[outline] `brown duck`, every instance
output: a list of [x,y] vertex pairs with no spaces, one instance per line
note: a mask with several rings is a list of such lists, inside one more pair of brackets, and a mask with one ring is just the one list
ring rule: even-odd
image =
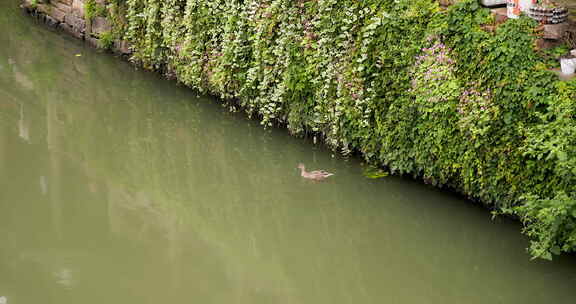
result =
[[310,172],[306,171],[304,164],[299,164],[298,167],[301,171],[301,176],[304,178],[318,181],[323,180],[335,174],[331,173],[330,173],[323,170],[319,170],[311,171]]

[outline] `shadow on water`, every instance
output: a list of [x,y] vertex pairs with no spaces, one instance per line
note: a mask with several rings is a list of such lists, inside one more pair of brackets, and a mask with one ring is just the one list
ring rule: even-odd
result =
[[[528,243],[521,235],[519,224],[502,218],[492,222],[488,212],[456,196],[397,176],[374,180],[364,178],[359,161],[335,156],[326,149],[289,136],[283,129],[264,130],[256,121],[247,120],[241,113],[228,113],[218,102],[139,70],[116,58],[85,47],[79,42],[35,24],[8,4],[1,4],[0,19],[0,55],[0,240],[0,295],[12,303],[266,303],[573,303],[576,264],[574,257],[564,257],[551,262],[531,261],[525,251]],[[295,166],[301,161],[312,169],[323,168],[337,174],[321,184],[302,180]]]

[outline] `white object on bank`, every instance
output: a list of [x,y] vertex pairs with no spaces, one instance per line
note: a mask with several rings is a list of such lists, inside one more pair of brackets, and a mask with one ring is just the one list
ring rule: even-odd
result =
[[7,304],[7,298],[3,296],[0,296],[0,304]]
[[520,9],[520,0],[507,0],[507,17],[513,19],[519,18],[521,12]]
[[507,0],[482,0],[480,1],[483,6],[491,7],[494,6],[502,5],[507,3]]
[[534,2],[533,0],[520,0],[519,3],[521,12],[527,12],[525,13],[529,12],[531,7],[533,6]]
[[567,75],[571,75],[575,73],[576,69],[576,57],[572,57],[574,58],[561,58],[560,61],[562,74]]
[[530,9],[534,4],[535,0],[507,0],[507,14],[508,18],[514,19],[519,18],[522,12],[529,13]]

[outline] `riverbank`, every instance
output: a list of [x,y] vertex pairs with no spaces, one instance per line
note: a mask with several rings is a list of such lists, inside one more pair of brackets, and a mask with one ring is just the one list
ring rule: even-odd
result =
[[[161,70],[188,86],[238,103],[248,114],[260,117],[263,125],[283,124],[295,135],[318,134],[329,145],[347,154],[357,150],[370,163],[389,168],[393,173],[411,175],[436,185],[450,187],[469,197],[478,199],[500,212],[517,216],[524,222],[526,234],[533,240],[531,251],[534,256],[550,258],[552,253],[571,252],[576,248],[576,125],[575,118],[576,81],[561,82],[549,69],[557,65],[553,52],[536,49],[537,24],[526,18],[501,23],[474,1],[465,1],[441,11],[437,3],[424,0],[394,3],[343,1],[252,1],[237,3],[131,0],[122,5],[116,2],[66,0],[53,2],[50,7],[68,3],[69,9],[42,9],[40,4],[27,3],[28,9],[59,21],[58,25],[77,34],[93,44],[130,54],[132,61],[148,69]],[[92,22],[96,17],[106,21],[107,27],[95,30]],[[76,22],[83,11],[85,23]]]

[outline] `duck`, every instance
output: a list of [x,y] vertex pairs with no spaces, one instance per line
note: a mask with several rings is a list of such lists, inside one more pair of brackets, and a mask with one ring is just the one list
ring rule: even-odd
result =
[[300,163],[298,166],[301,172],[301,176],[306,179],[314,180],[319,181],[323,180],[335,174],[322,170],[318,170],[307,172],[304,164]]

